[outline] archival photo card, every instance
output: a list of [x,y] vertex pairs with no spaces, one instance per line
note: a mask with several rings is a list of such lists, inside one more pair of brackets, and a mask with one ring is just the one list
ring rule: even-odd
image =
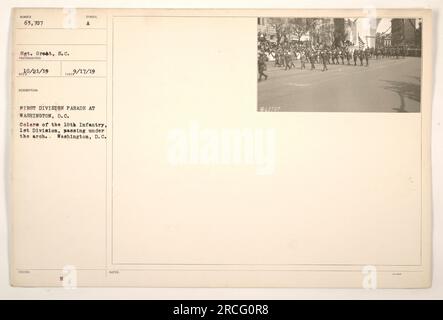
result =
[[287,9],[265,10],[95,9],[17,8],[11,12],[11,83],[10,276],[12,286],[53,287],[187,287],[426,288],[432,285],[431,179],[432,23],[431,10],[303,10]]

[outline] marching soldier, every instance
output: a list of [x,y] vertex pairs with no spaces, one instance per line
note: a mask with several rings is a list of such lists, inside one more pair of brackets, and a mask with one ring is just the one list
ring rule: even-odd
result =
[[359,50],[359,52],[358,56],[360,61],[360,65],[363,66],[364,52],[363,50]]
[[280,49],[279,48],[278,61],[278,66],[281,67],[284,65],[284,55],[282,50]]
[[312,70],[316,69],[315,68],[315,56],[314,52],[310,52],[309,59],[310,57],[311,69]]
[[261,81],[263,76],[264,76],[266,81],[268,77],[264,72],[266,69],[266,61],[268,60],[265,54],[264,53],[260,53],[259,56],[258,61],[258,65],[259,79],[257,80]]
[[322,51],[321,54],[321,58],[323,66],[323,67],[322,71],[326,71],[328,70],[327,66],[327,62],[328,58],[326,51]]
[[301,70],[305,69],[307,67],[305,66],[306,60],[306,53],[303,51],[301,51],[300,58],[301,66]]
[[346,52],[347,65],[350,65],[351,55],[351,51],[350,53],[349,49],[347,49]]
[[290,69],[291,67],[291,61],[290,63],[291,57],[289,51],[286,51],[284,54],[285,70],[285,71]]
[[344,59],[345,53],[342,49],[339,53],[342,63],[343,66],[344,64]]
[[295,56],[295,53],[291,51],[288,51],[290,66],[290,68],[295,68],[295,65],[293,60]]
[[364,57],[365,56],[366,64],[367,68],[369,65],[369,58],[370,52],[367,48],[365,51]]
[[279,51],[276,51],[275,54],[274,66],[277,67],[279,67],[279,62],[280,56],[279,58],[280,54]]
[[339,51],[340,50],[336,49],[334,51],[334,59],[336,60],[336,64],[339,64]]
[[319,55],[317,50],[315,48],[313,51],[314,63],[318,63],[319,61]]
[[354,66],[357,66],[357,61],[359,53],[358,51],[360,50],[356,49],[355,49],[353,53]]

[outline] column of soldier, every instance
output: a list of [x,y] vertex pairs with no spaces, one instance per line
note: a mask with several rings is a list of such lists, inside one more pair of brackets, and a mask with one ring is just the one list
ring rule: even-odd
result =
[[306,64],[310,64],[310,70],[316,69],[316,64],[321,64],[323,71],[328,71],[328,65],[338,65],[369,66],[369,58],[379,59],[384,58],[395,58],[397,59],[406,55],[406,49],[401,47],[365,48],[353,49],[349,46],[331,46],[319,45],[315,47],[311,47],[304,45],[288,45],[278,46],[267,41],[260,41],[258,48],[258,60],[259,82],[264,76],[265,80],[269,77],[265,72],[267,68],[266,62],[269,60],[269,56],[273,57],[275,67],[284,67],[286,71],[295,68],[294,58],[300,59],[300,69],[306,69]]

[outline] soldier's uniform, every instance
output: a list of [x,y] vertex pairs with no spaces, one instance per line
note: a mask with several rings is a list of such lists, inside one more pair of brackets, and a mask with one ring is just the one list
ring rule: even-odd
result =
[[302,51],[300,55],[301,69],[301,70],[306,68],[305,65],[306,59],[306,55],[304,51]]
[[359,51],[358,49],[355,49],[353,53],[354,66],[358,65],[357,64],[357,62]]
[[315,54],[312,52],[311,52],[309,57],[310,59],[311,66],[311,70],[314,70],[315,68]]
[[290,57],[291,59],[289,52],[285,52],[284,55],[285,66],[285,70],[287,70],[291,68]]
[[367,48],[365,51],[365,54],[366,66],[369,66],[369,58],[370,52]]
[[275,59],[274,63],[275,67],[281,66],[279,64],[280,54],[277,50],[275,53]]
[[336,61],[336,64],[339,64],[339,57],[340,55],[338,50],[336,48],[334,51],[334,57]]
[[327,61],[328,59],[326,51],[322,51],[321,54],[321,58],[323,66],[323,67],[322,71],[326,71],[328,70],[327,65]]
[[345,54],[344,51],[341,51],[339,52],[342,63],[343,66],[344,64],[344,58]]
[[264,72],[266,69],[266,61],[268,60],[265,54],[260,54],[258,60],[258,65],[259,79],[257,80],[261,81],[263,76],[265,77],[265,80],[267,80],[268,76]]
[[346,50],[346,54],[347,64],[350,65],[351,55],[350,51],[348,50]]
[[276,66],[278,65],[278,67],[282,67],[283,65],[283,51],[282,53],[281,49],[279,49],[277,55],[278,59],[275,61],[277,61]]
[[288,52],[289,56],[290,68],[295,68],[295,65],[293,60],[295,56],[294,52],[290,51]]
[[362,67],[363,65],[364,52],[363,50],[359,50],[359,55],[358,55],[361,65]]

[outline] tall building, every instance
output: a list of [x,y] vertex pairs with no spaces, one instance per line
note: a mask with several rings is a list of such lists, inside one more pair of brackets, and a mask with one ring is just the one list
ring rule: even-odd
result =
[[391,41],[393,46],[405,45],[412,46],[416,46],[417,41],[416,38],[417,34],[416,27],[416,19],[391,19],[391,27],[392,39]]
[[346,40],[345,35],[345,19],[343,18],[335,18],[333,19],[334,23],[334,45],[338,46],[342,46],[345,40]]

